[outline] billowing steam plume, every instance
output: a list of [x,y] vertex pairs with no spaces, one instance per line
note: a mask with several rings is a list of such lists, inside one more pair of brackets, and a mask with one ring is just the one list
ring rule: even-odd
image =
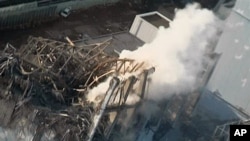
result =
[[152,76],[152,82],[150,85],[149,93],[151,98],[160,98],[165,97],[170,94],[179,93],[186,93],[196,88],[197,84],[197,76],[203,69],[203,65],[202,65],[207,58],[204,57],[205,51],[210,39],[214,38],[216,34],[216,18],[212,12],[208,10],[204,9],[200,9],[198,4],[194,4],[192,5],[188,5],[184,10],[178,10],[173,21],[170,24],[170,28],[160,28],[156,37],[150,44],[146,44],[139,48],[135,51],[128,51],[126,50],[121,53],[120,58],[126,58],[133,59],[139,62],[145,62],[145,68],[155,67],[155,72]]
[[188,92],[196,87],[197,76],[203,69],[203,63],[207,58],[203,57],[206,51],[206,48],[210,40],[215,37],[216,33],[216,18],[212,12],[208,10],[204,9],[200,9],[198,4],[194,4],[192,5],[188,5],[185,9],[177,11],[176,15],[174,19],[170,24],[170,28],[160,28],[156,37],[152,42],[141,47],[135,51],[123,51],[120,56],[122,58],[128,58],[136,60],[140,62],[144,61],[149,66],[155,66],[155,72],[152,76],[152,80],[153,82],[150,86],[150,93],[149,93],[152,98],[160,98],[167,95],[175,93],[184,93]]

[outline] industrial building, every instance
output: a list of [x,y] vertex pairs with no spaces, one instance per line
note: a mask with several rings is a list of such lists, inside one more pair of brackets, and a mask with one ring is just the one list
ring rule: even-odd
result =
[[[153,68],[140,70],[143,63],[138,64],[128,59],[121,59],[107,55],[104,51],[109,45],[112,39],[109,39],[103,42],[77,46],[52,40],[42,38],[30,37],[25,45],[19,51],[8,43],[1,53],[1,113],[3,113],[0,118],[2,128],[1,129],[0,140],[54,140],[58,139],[63,140],[103,140],[111,138],[114,126],[118,123],[120,117],[123,112],[134,107],[127,104],[127,99],[131,99],[129,95],[143,99],[145,94],[148,80],[147,76],[154,72]],[[99,98],[101,102],[96,103],[92,103],[84,98],[91,88],[95,87],[99,83],[108,77],[112,78],[109,83],[108,89],[103,92]],[[139,70],[139,74],[130,76],[126,78],[121,77],[128,72],[132,73]]]
[[249,36],[249,30],[250,26],[249,17],[250,19],[249,10],[250,2],[242,0],[238,0],[230,15],[227,19],[226,25],[215,50],[215,52],[221,54],[217,64],[211,77],[208,83],[208,89],[212,91],[216,91],[220,94],[222,98],[231,103],[237,107],[245,112],[250,113],[250,107],[249,103],[250,98],[248,94],[250,88],[248,84],[249,76],[249,69],[248,65],[246,65],[249,59],[249,52],[248,52],[250,45]]
[[248,50],[250,45],[249,38],[249,30],[250,26],[249,19],[249,10],[250,2],[242,0],[237,0],[235,5],[226,21],[225,27],[216,47],[215,50],[216,53],[220,54],[220,57],[208,82],[207,86],[206,86],[210,93],[214,93],[218,97],[230,105],[232,105],[228,107],[234,107],[235,114],[241,112],[248,116],[240,116],[237,114],[238,118],[236,118],[217,126],[214,132],[213,139],[216,140],[216,139],[225,141],[229,141],[229,125],[236,124],[248,124],[249,116],[250,112],[249,105],[250,98],[248,94],[250,88],[248,84],[249,76],[249,68],[247,64],[249,59],[249,55]]
[[168,18],[162,15],[161,13],[157,12],[148,12],[150,13],[141,14],[136,16],[132,25],[129,32],[133,35],[141,40],[145,43],[150,43],[155,37],[157,33],[159,27],[162,26],[166,28],[170,27],[169,26],[169,22],[171,22],[172,21]]
[[[249,69],[247,65],[248,51],[250,44],[248,37],[249,31],[249,12],[250,1],[238,0],[231,13],[224,7],[216,7],[218,13],[223,19],[230,15],[226,20],[226,26],[213,51],[208,54],[213,60],[210,64],[206,64],[204,72],[200,76],[201,80],[200,87],[192,92],[182,95],[175,94],[168,98],[157,101],[147,99],[147,93],[150,86],[150,74],[154,73],[154,68],[143,68],[143,62],[137,63],[129,59],[118,59],[120,52],[125,49],[134,50],[145,43],[150,43],[154,38],[160,25],[168,28],[171,20],[157,12],[153,12],[137,15],[129,31],[94,37],[87,37],[73,42],[68,38],[67,43],[39,37],[29,37],[26,43],[19,50],[8,43],[1,52],[0,63],[1,90],[0,101],[1,113],[5,113],[0,118],[0,140],[17,140],[51,141],[57,139],[65,141],[70,140],[105,140],[144,141],[148,140],[159,141],[169,140],[174,141],[215,141],[219,140],[228,141],[228,124],[249,124],[249,113],[248,78]],[[90,90],[111,76],[109,84],[102,96],[94,97],[98,102],[89,102],[84,95],[88,94]],[[139,102],[135,104],[127,104],[130,96],[139,97]],[[139,111],[148,107],[156,110],[148,115]],[[140,71],[128,77],[122,76],[127,72],[133,72]]]
[[[210,141],[218,140],[229,141],[229,124],[248,124],[249,118],[249,103],[250,99],[248,95],[249,88],[248,85],[248,75],[249,69],[247,65],[247,60],[249,60],[249,54],[247,54],[250,45],[248,33],[249,34],[249,12],[250,3],[243,0],[237,0],[234,7],[234,1],[220,1],[221,3],[220,7],[214,8],[215,12],[221,19],[225,19],[225,27],[222,32],[218,41],[210,55],[214,61],[207,65],[202,76],[202,82],[200,86],[200,89],[186,97],[182,96],[179,99],[181,100],[178,110],[175,121],[167,120],[171,127],[162,136],[161,140],[205,140],[203,141],[212,140]],[[168,102],[167,107],[171,107],[171,102]],[[156,131],[151,133],[156,135]],[[151,41],[145,40],[146,43]],[[181,135],[179,138],[175,137]],[[181,105],[184,101],[185,104]],[[233,9],[229,8],[233,6]],[[137,33],[136,31],[131,33]],[[176,100],[172,100],[177,102]]]

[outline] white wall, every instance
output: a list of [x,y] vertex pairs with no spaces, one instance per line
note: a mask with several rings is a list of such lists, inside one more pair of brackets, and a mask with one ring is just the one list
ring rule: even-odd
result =
[[141,40],[146,43],[150,43],[155,37],[157,33],[158,29],[158,28],[153,25],[141,17],[148,16],[156,14],[158,15],[167,21],[170,22],[170,20],[161,14],[157,12],[148,12],[150,13],[141,14],[136,16],[132,25],[129,32],[134,35]]

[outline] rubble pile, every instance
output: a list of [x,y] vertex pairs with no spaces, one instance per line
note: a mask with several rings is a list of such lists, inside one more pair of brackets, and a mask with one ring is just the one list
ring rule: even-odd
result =
[[[104,80],[108,76],[112,74],[130,72],[137,69],[143,64],[137,64],[129,68],[125,67],[126,62],[132,62],[132,60],[122,59],[109,55],[104,52],[105,48],[110,44],[111,39],[100,43],[83,46],[74,46],[74,45],[39,37],[29,37],[26,44],[18,50],[10,44],[6,45],[5,49],[0,52],[0,112],[5,114],[0,115],[0,126],[4,127],[13,128],[24,130],[23,134],[32,134],[34,141],[39,141],[44,138],[49,139],[66,141],[71,140],[87,140],[87,135],[93,120],[93,114],[99,110],[93,106],[93,103],[88,102],[84,96],[88,90]],[[108,116],[104,117],[100,120],[100,125],[106,125],[109,121]],[[102,129],[97,129],[101,132]],[[96,138],[99,138],[97,133]],[[18,135],[22,134],[19,132]]]

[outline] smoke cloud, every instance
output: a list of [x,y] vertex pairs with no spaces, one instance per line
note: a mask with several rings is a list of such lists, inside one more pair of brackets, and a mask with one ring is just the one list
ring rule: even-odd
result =
[[[120,57],[121,59],[126,58],[135,60],[138,63],[144,62],[144,66],[138,72],[134,72],[135,75],[143,71],[142,69],[148,69],[154,66],[155,71],[151,76],[151,83],[149,84],[148,97],[149,99],[157,100],[165,98],[174,94],[188,93],[196,89],[199,85],[199,77],[204,69],[204,64],[209,63],[209,60],[206,54],[207,52],[211,51],[211,43],[217,37],[218,21],[214,14],[210,11],[205,9],[200,9],[198,4],[192,4],[181,10],[177,11],[174,19],[168,28],[160,27],[156,37],[151,43],[145,44],[134,51],[125,50],[121,52]],[[147,103],[151,101],[146,102],[139,109],[138,114],[142,114],[144,118],[150,119],[153,116],[158,116],[157,114],[161,110],[156,103]],[[91,90],[90,91],[87,97],[89,101],[97,102],[97,97],[104,96],[109,84],[110,77],[108,80]],[[134,140],[138,136],[136,131],[133,129],[130,131],[118,136],[117,140],[125,139],[123,140]],[[128,96],[128,104],[134,104],[141,99],[135,94]],[[143,140],[149,140],[153,137],[145,136],[142,135]],[[122,77],[128,78],[131,74],[127,74]],[[125,126],[128,123],[124,122]]]
[[149,94],[150,98],[157,99],[173,94],[185,93],[189,92],[193,90],[197,87],[197,78],[198,74],[202,72],[203,68],[203,63],[208,60],[205,56],[209,42],[216,36],[217,30],[216,22],[217,20],[213,13],[206,9],[200,9],[198,4],[191,4],[193,5],[188,5],[185,9],[177,11],[174,20],[170,23],[170,27],[166,28],[160,27],[156,37],[150,44],[146,44],[139,48],[135,51],[131,51],[125,50],[121,53],[120,58],[126,58],[133,59],[139,62],[146,62],[146,68],[155,67],[155,72],[152,76],[152,82],[150,86]]
[[[111,76],[107,78],[106,81],[103,82],[98,85],[89,91],[87,95],[86,96],[87,100],[91,102],[93,102],[97,104],[101,102],[104,98],[105,94],[107,91],[109,87],[110,82],[113,77]],[[137,94],[133,93],[130,93],[130,94],[127,98],[126,103],[127,105],[131,105],[136,104],[139,100],[140,102],[140,98]],[[119,96],[113,96],[111,97],[112,101],[114,99],[113,103],[118,105],[120,98]],[[127,79],[128,77],[133,75],[133,72],[131,75],[127,74],[120,76],[120,79]]]
[[[177,10],[175,17],[168,28],[160,27],[156,37],[151,43],[145,44],[134,51],[125,50],[120,53],[120,58],[127,58],[136,60],[139,63],[144,62],[143,69],[155,67],[155,71],[152,76],[152,80],[149,89],[149,98],[157,100],[158,99],[165,98],[173,94],[187,93],[197,88],[199,82],[197,78],[204,68],[203,64],[209,61],[208,57],[205,57],[206,52],[211,49],[208,48],[210,42],[217,37],[218,21],[213,12],[206,9],[201,9],[198,4],[187,5],[185,9]],[[97,98],[104,95],[109,86],[110,77],[107,81],[92,89],[87,96],[88,101],[98,102]],[[129,101],[133,101],[133,97],[129,97]],[[143,71],[139,70],[135,74]],[[129,76],[133,74],[125,74]],[[135,101],[139,101],[138,97]]]
[[101,102],[103,99],[105,94],[109,87],[109,82],[111,81],[112,77],[108,77],[107,80],[106,80],[102,83],[101,83],[89,91],[86,97],[88,101],[94,102],[97,103]]

